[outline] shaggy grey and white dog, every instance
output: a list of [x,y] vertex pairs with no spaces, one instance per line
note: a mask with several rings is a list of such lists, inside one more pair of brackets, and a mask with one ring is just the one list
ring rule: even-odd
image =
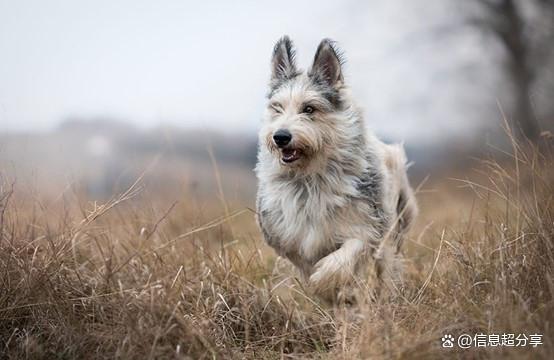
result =
[[259,136],[259,150],[256,171],[259,182],[257,201],[258,222],[267,243],[296,266],[317,293],[334,293],[353,281],[362,268],[372,259],[381,278],[387,271],[397,267],[393,263],[400,248],[403,236],[415,217],[417,209],[413,193],[406,176],[406,157],[401,145],[387,145],[377,139],[366,127],[359,109],[354,105],[342,71],[342,56],[332,40],[324,39],[317,49],[311,69],[306,73],[298,69],[295,63],[295,53],[291,40],[285,36],[274,47],[268,104]]

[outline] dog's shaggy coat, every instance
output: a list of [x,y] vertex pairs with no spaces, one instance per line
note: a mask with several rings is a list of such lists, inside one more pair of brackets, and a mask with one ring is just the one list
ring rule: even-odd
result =
[[264,123],[260,132],[258,160],[256,171],[259,182],[257,201],[258,221],[266,242],[295,265],[318,293],[334,292],[350,282],[369,260],[374,259],[377,271],[382,276],[397,266],[393,262],[402,243],[402,237],[414,219],[417,209],[413,193],[406,176],[406,158],[401,145],[385,145],[367,130],[359,109],[353,103],[342,72],[342,57],[332,41],[326,39],[321,42],[316,52],[312,67],[306,74],[296,67],[294,48],[289,37],[284,37],[275,44],[272,61],[272,72]]

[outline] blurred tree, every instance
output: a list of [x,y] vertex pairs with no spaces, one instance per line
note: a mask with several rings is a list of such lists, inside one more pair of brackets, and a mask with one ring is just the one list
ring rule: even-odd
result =
[[531,95],[538,78],[547,74],[552,63],[552,50],[554,46],[554,0],[474,0],[479,11],[470,18],[470,22],[502,45],[505,51],[505,70],[514,88],[514,103],[511,116],[515,128],[519,130],[519,134],[528,138],[533,141],[539,137],[540,128],[534,112]]

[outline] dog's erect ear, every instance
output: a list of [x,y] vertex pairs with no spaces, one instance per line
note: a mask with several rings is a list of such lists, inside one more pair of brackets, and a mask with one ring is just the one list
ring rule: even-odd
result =
[[271,78],[272,82],[280,81],[290,79],[298,74],[295,62],[295,52],[293,44],[289,37],[285,35],[277,42],[273,50],[272,65],[272,76]]
[[342,54],[335,45],[333,41],[329,39],[323,39],[318,47],[314,58],[314,62],[308,76],[313,78],[318,82],[322,82],[332,87],[338,87],[342,84],[344,80],[342,72],[342,65],[343,63]]

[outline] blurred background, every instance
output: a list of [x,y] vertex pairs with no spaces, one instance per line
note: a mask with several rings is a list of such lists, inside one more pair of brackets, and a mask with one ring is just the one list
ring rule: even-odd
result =
[[308,68],[319,41],[326,36],[336,40],[346,56],[345,75],[371,129],[388,142],[404,142],[413,165],[410,170],[414,181],[452,171],[463,173],[474,157],[486,152],[502,150],[507,144],[504,121],[515,129],[518,136],[536,143],[549,136],[554,125],[554,0],[519,0],[316,1],[242,2],[214,1],[58,1],[0,1],[0,173],[34,189],[57,195],[72,186],[93,199],[104,199],[132,184],[142,173],[150,191],[172,197],[191,196],[206,197],[224,192],[228,201],[251,205],[255,190],[256,134],[265,104],[271,49],[278,38],[287,33],[297,45],[299,66]]

